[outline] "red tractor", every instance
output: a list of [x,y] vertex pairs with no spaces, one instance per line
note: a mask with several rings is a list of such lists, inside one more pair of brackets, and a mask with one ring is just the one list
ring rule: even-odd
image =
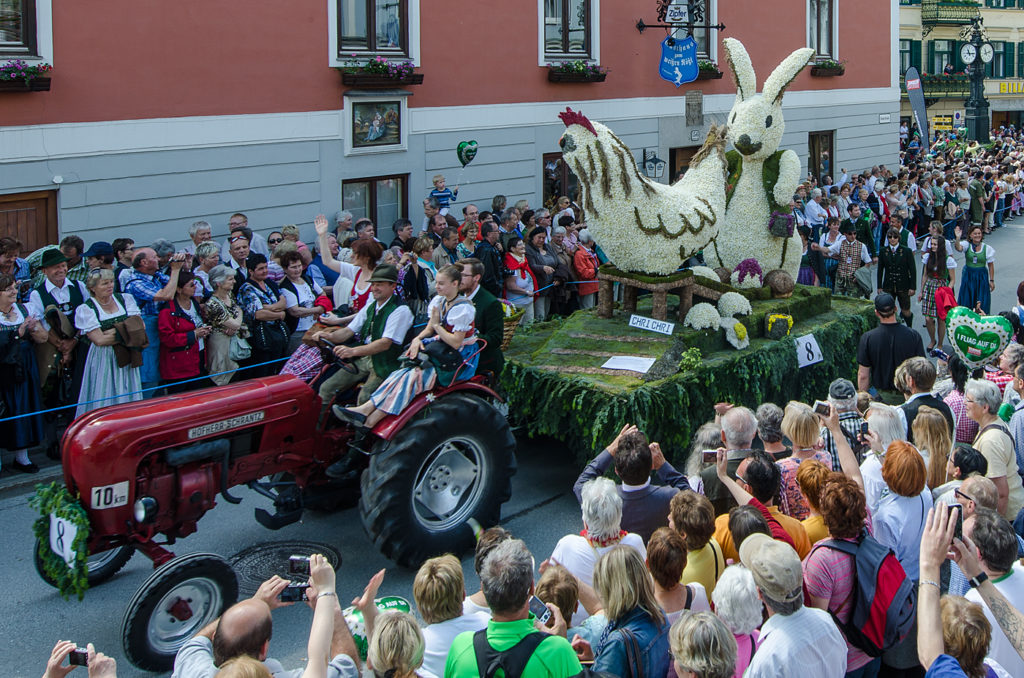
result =
[[[461,553],[473,547],[476,530],[498,523],[501,506],[510,496],[510,479],[516,470],[514,438],[483,375],[420,395],[401,414],[385,418],[367,434],[330,420],[320,424],[321,400],[314,389],[294,376],[272,376],[194,392],[98,409],[74,421],[62,438],[64,481],[72,495],[78,494],[90,520],[88,582],[94,585],[116,574],[138,549],[158,568],[129,602],[122,625],[123,646],[129,660],[141,669],[169,671],[178,648],[237,599],[237,578],[228,562],[214,553],[176,556],[165,547],[196,531],[199,519],[216,504],[217,496],[237,504],[231,489],[244,484],[273,502],[273,512],[256,508],[256,521],[273,530],[299,520],[305,506],[343,503],[361,489],[358,505],[363,525],[378,550],[402,566],[416,567],[426,558],[447,552]],[[324,470],[350,452],[369,455],[357,487],[330,480]],[[39,550],[51,548],[43,541],[36,542],[37,571],[52,584],[40,565]]]

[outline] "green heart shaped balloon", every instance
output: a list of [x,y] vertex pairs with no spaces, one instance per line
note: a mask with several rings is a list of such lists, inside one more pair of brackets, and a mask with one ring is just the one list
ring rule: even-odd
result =
[[[364,618],[362,612],[353,606],[344,609],[342,613],[352,635],[362,661],[366,661],[369,638],[367,637]],[[409,613],[411,609],[409,602],[404,598],[397,596],[385,596],[373,600],[379,612],[391,610],[396,610]]]
[[970,369],[980,367],[996,360],[1007,346],[1013,333],[1011,323],[1003,316],[982,316],[965,307],[958,306],[950,310],[947,316],[947,336],[956,354]]
[[478,148],[478,143],[474,140],[468,141],[460,141],[457,147],[457,156],[463,167],[470,163],[476,156]]

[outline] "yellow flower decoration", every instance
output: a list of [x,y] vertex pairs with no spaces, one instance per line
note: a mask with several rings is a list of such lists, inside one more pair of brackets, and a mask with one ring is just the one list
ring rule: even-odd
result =
[[747,338],[747,331],[745,327],[742,323],[738,322],[734,325],[734,330],[738,338],[742,341]]

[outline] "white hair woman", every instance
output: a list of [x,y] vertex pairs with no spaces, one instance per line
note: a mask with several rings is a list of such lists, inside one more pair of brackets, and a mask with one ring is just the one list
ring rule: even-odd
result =
[[114,349],[119,337],[113,326],[123,321],[130,315],[141,315],[132,295],[115,293],[115,275],[111,269],[93,269],[86,278],[86,286],[92,296],[75,310],[74,325],[90,342],[82,380],[82,386],[75,415],[79,417],[93,409],[142,399],[140,369],[129,364],[120,367]]
[[[671,653],[676,674],[680,678],[726,678],[743,675],[736,661],[736,643],[725,623],[711,612],[706,611],[685,614],[672,626],[669,634]],[[755,594],[752,600],[759,602]]]
[[880,403],[871,403],[865,415],[869,428],[867,439],[871,449],[867,450],[861,468],[867,505],[872,514],[876,513],[881,499],[887,487],[882,477],[882,465],[886,451],[892,442],[907,440],[905,428],[894,407]]
[[[756,649],[760,626],[762,622],[762,607],[751,572],[743,565],[737,564],[725,568],[712,594],[712,599],[717,615],[732,634],[734,646],[733,657],[735,666],[732,673],[714,674],[700,672],[699,676],[718,675],[741,677],[752,659]],[[673,626],[671,635],[673,654],[679,662],[679,655],[676,650],[677,625]],[[701,667],[691,665],[691,669],[695,671]],[[676,667],[678,675],[684,675]]]
[[207,362],[211,380],[218,386],[228,384],[235,375],[238,364],[231,356],[232,337],[239,335],[243,338],[249,334],[244,321],[243,309],[236,303],[233,293],[237,278],[233,269],[226,265],[219,265],[211,269],[208,278],[213,291],[206,304],[207,321],[212,330],[207,339]]
[[[635,550],[623,545],[617,545],[601,556],[594,569],[594,589],[604,606],[603,611],[609,622],[596,645],[592,647],[584,640],[577,640],[577,650],[583,660],[594,658],[593,671],[602,671],[618,676],[640,676],[659,678],[666,676],[669,668],[669,625],[655,597],[654,585],[641,557]],[[629,644],[639,649],[638,656],[626,649]]]
[[1013,523],[1024,506],[1024,489],[1017,465],[1014,442],[1007,428],[997,414],[1002,402],[998,386],[984,379],[972,379],[967,381],[965,389],[966,416],[979,424],[979,432],[972,445],[988,460],[988,477],[995,483],[998,494],[997,511]]
[[216,242],[206,241],[197,245],[195,251],[195,259],[198,263],[193,272],[196,279],[196,297],[202,300],[214,292],[209,280],[209,272],[220,263],[220,247]]
[[[564,567],[586,585],[593,585],[595,564],[602,555],[619,544],[631,547],[640,555],[641,563],[646,559],[646,550],[643,540],[639,535],[626,532],[620,528],[622,509],[622,500],[613,481],[604,477],[591,480],[584,484],[581,492],[582,516],[584,528],[580,534],[570,534],[560,539],[552,552],[551,559]],[[577,626],[588,616],[581,606],[571,621],[570,626]]]

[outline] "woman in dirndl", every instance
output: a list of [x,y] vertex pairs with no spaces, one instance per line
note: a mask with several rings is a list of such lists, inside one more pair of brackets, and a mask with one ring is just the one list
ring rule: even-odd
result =
[[965,253],[965,267],[957,300],[959,305],[986,314],[990,313],[991,293],[995,288],[994,270],[995,249],[982,242],[984,235],[982,227],[976,224],[969,227],[967,232],[968,240],[960,241],[962,231],[959,227],[955,231],[956,239],[955,246],[958,251]]
[[[475,374],[478,357],[477,343],[475,333],[475,308],[472,302],[460,294],[461,269],[453,264],[439,270],[435,281],[438,294],[431,301],[428,307],[429,320],[426,327],[412,342],[404,356],[415,359],[425,345],[440,340],[459,352],[465,362],[457,369],[456,380],[467,380]],[[430,362],[420,367],[402,368],[391,374],[374,392],[366,403],[355,408],[345,408],[335,405],[333,411],[340,419],[356,426],[372,427],[387,415],[398,414],[421,393],[434,389],[438,382],[438,373]]]
[[134,296],[129,294],[123,295],[114,292],[115,277],[111,269],[94,269],[88,275],[85,283],[92,297],[76,308],[74,325],[90,342],[85,364],[81,391],[75,415],[79,417],[91,410],[115,404],[143,400],[140,369],[130,364],[120,367],[113,347],[119,340],[115,325],[123,321],[130,315],[140,315]]
[[[922,257],[922,277],[917,300],[921,303],[929,338],[932,340],[928,347],[929,352],[938,344],[941,348],[945,335],[945,321],[938,316],[935,294],[940,287],[954,287],[956,260],[946,252],[946,239],[932,236],[929,240],[929,251],[925,251]],[[936,322],[939,330],[936,336]]]
[[[19,285],[13,270],[11,274],[0,274],[0,412],[0,418],[31,414],[43,410],[38,371],[34,344],[47,342],[48,327],[30,312],[24,304],[18,303]],[[14,453],[14,459],[9,466],[15,470],[26,473],[36,473],[40,469],[28,458],[28,448],[38,445],[44,438],[44,424],[42,414],[0,421],[0,445]]]

